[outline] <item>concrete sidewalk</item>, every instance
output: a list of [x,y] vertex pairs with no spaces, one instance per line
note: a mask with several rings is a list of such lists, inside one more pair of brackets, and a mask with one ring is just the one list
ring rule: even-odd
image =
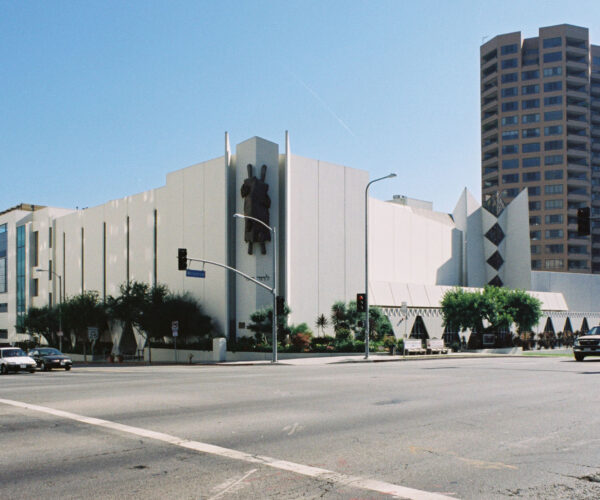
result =
[[[572,348],[556,349],[549,349],[529,351],[525,351],[525,355],[520,348],[512,348],[510,349],[487,349],[475,351],[466,351],[454,353],[442,354],[416,355],[396,355],[371,353],[368,359],[365,359],[364,353],[350,354],[346,356],[326,357],[306,357],[278,359],[277,365],[297,365],[295,366],[336,364],[347,363],[366,363],[389,362],[417,361],[421,360],[444,359],[484,358],[495,357],[516,357],[539,356],[572,356]],[[249,361],[235,361],[214,363],[215,365],[222,366],[257,365],[268,365],[273,364],[268,360]]]

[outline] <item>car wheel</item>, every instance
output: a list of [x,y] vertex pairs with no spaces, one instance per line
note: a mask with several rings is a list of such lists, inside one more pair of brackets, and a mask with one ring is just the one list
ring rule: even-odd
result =
[[579,362],[583,361],[585,356],[581,353],[574,353],[575,360]]
[[4,375],[7,374],[8,371],[6,366],[5,364],[1,364],[0,367],[0,374]]
[[66,366],[65,367],[65,371],[68,371],[72,368],[70,367],[72,366],[68,365]]
[[35,373],[35,368],[30,368],[29,371],[31,373]]
[[40,364],[40,370],[43,371],[48,371],[49,369],[47,365],[42,361]]

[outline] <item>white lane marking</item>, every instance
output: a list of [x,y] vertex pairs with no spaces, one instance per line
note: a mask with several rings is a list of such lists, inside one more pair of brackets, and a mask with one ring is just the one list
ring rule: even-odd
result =
[[228,481],[225,487],[220,492],[213,496],[208,499],[209,500],[215,500],[219,498],[227,492],[238,485],[239,484],[252,474],[257,471],[257,469],[253,469],[248,472],[241,478],[238,480],[232,482]]
[[202,442],[193,441],[162,433],[96,418],[76,414],[51,408],[13,400],[0,399],[0,403],[16,407],[44,413],[88,424],[160,441],[196,451],[267,466],[277,469],[283,470],[343,486],[358,488],[401,497],[406,499],[417,500],[456,500],[455,498],[436,493],[419,490],[376,480],[338,473],[330,470],[305,465],[264,456],[255,455]]

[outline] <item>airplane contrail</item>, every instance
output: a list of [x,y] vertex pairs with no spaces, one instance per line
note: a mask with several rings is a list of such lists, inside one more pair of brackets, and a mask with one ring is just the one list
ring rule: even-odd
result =
[[327,104],[314,90],[298,77],[293,73],[289,70],[287,70],[306,90],[311,93],[314,98],[318,100],[318,101],[324,108],[328,112],[335,118],[342,127],[346,130],[355,138],[358,138],[355,134],[345,122],[330,108]]

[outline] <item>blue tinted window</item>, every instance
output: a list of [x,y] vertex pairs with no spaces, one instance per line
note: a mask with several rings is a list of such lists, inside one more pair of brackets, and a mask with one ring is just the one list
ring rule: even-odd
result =
[[524,158],[522,161],[522,165],[524,168],[529,167],[539,167],[540,165],[540,158],[538,157],[533,157],[529,158]]
[[534,172],[529,172],[523,173],[523,182],[539,181],[540,179],[540,174],[539,170]]
[[508,44],[510,45],[505,45],[501,47],[501,55],[506,55],[510,54],[517,53],[518,49],[518,45],[516,44]]
[[507,159],[502,161],[502,168],[505,169],[510,169],[517,168],[519,167],[519,163],[518,159]]
[[562,179],[563,177],[563,171],[561,170],[549,170],[545,172],[545,180],[555,180]]
[[508,102],[502,103],[502,110],[503,112],[510,111],[514,111],[518,110],[518,101],[512,101]]
[[516,68],[518,65],[518,59],[516,58],[509,58],[511,59],[506,59],[502,61],[501,62],[501,68],[504,69]]
[[554,66],[556,67],[544,68],[543,72],[543,76],[546,77],[558,76],[562,74],[562,67],[560,66]]
[[562,224],[563,222],[563,215],[561,214],[551,214],[545,216],[545,223],[548,224]]
[[529,204],[529,210],[532,211],[536,211],[541,209],[541,202],[539,201],[530,201]]
[[535,142],[533,143],[527,143],[522,145],[522,152],[525,153],[539,152],[540,150],[540,144],[539,142]]
[[562,125],[555,125],[553,126],[549,126],[544,128],[544,132],[545,136],[554,135],[558,135],[562,134],[563,130],[563,129]]
[[513,125],[518,124],[518,117],[517,115],[513,115],[511,116],[503,117],[501,121],[501,124],[504,126],[509,125]]
[[502,181],[504,184],[511,183],[518,183],[519,181],[519,176],[518,172],[513,174],[506,174],[502,176]]
[[511,188],[507,189],[504,189],[502,192],[502,196],[506,198],[512,198],[516,197],[519,193],[519,189],[517,188]]
[[0,293],[7,293],[7,224],[0,224]]
[[544,148],[547,152],[547,150],[551,150],[562,149],[563,147],[563,141],[561,140],[555,140],[553,141],[546,141],[544,144]]
[[25,234],[25,226],[17,226],[16,251],[16,299],[17,321],[18,330],[22,328],[23,317],[26,309],[25,296],[26,274]]
[[550,82],[544,83],[544,91],[547,92],[559,91],[562,90],[562,81],[557,81],[553,82]]
[[561,46],[561,37],[554,37],[550,38],[547,38],[543,40],[543,48],[548,48],[557,47]]
[[502,139],[505,140],[510,140],[517,139],[519,138],[519,134],[518,130],[514,130],[510,131],[502,132]]
[[522,94],[524,95],[535,94],[539,93],[539,86],[538,84],[534,84],[532,85],[528,85],[522,86]]
[[540,100],[538,99],[530,99],[528,100],[523,100],[522,103],[522,109],[527,109],[538,108],[540,104]]
[[562,164],[563,162],[563,156],[561,155],[550,155],[545,157],[544,165],[553,165]]
[[561,120],[562,118],[562,110],[556,110],[558,111],[554,111],[546,112],[544,114],[544,120],[546,121]]
[[546,195],[547,194],[562,194],[563,192],[563,186],[562,184],[559,184],[555,185],[546,185],[544,190]]
[[518,96],[518,87],[509,87],[507,88],[503,88],[501,92],[502,97],[511,97]]
[[[531,196],[538,196],[541,194],[540,191],[540,187],[538,186],[529,186],[528,189],[528,195]],[[532,224],[531,218],[530,219],[530,225],[532,225]],[[539,222],[536,223],[539,224]],[[537,225],[535,224],[533,224],[533,225]]]
[[562,104],[562,95],[556,95],[558,96],[546,97],[544,99],[544,105],[549,106],[554,105],[558,105]]
[[528,70],[530,71],[526,71],[522,72],[522,80],[529,80],[539,78],[539,70]]
[[522,116],[522,124],[539,122],[540,120],[540,114],[538,113],[534,113],[532,114],[527,114]]
[[502,154],[517,154],[519,149],[518,144],[510,144],[512,145],[508,145],[502,146]]
[[595,56],[593,57],[592,58],[592,64],[595,65],[600,65],[600,57],[596,56]]
[[560,61],[562,60],[562,53],[563,52],[559,51],[557,52],[545,53],[543,57],[543,59],[544,63]]
[[553,229],[551,230],[546,230],[545,233],[545,238],[548,239],[562,238],[563,236],[563,230],[561,229]]
[[504,83],[510,83],[518,81],[518,73],[514,72],[515,73],[506,73],[501,76],[501,82]]
[[538,128],[531,128],[529,129],[523,129],[522,132],[522,138],[532,138],[539,137],[540,135],[540,129]]

